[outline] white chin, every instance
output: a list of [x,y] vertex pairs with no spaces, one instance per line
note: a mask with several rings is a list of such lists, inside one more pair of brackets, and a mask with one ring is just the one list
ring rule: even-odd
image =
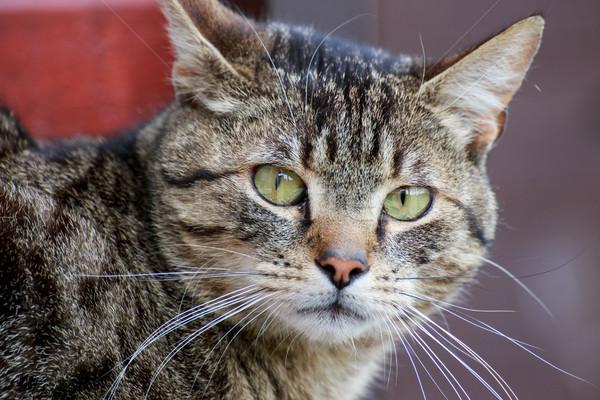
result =
[[375,324],[373,320],[364,316],[358,315],[352,313],[336,307],[330,307],[321,309],[306,309],[293,312],[283,317],[289,326],[302,333],[308,338],[315,341],[328,344],[333,344],[346,342],[366,336],[373,331]]

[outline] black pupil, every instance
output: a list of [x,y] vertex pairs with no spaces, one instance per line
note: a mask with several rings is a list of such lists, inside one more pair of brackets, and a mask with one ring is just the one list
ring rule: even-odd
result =
[[283,172],[279,172],[275,180],[275,190],[279,190],[278,189],[281,183],[281,181],[284,176]]
[[400,200],[402,205],[404,206],[406,201],[407,191],[404,189],[402,189],[400,193]]

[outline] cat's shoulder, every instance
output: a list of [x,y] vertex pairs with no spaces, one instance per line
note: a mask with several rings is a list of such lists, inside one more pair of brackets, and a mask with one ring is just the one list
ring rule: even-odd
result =
[[0,159],[4,157],[5,155],[19,152],[25,149],[36,147],[36,143],[25,130],[12,111],[11,111],[0,103]]
[[23,127],[12,111],[0,105],[0,227],[3,227],[0,249],[7,243],[6,236],[19,234],[23,229],[6,229],[19,219],[19,224],[15,226],[24,226],[35,221],[37,216],[45,212],[50,202],[48,194],[40,185],[40,171],[45,169],[39,146]]
[[[26,168],[23,162],[23,154],[28,150],[37,149],[37,145],[31,137],[24,129],[12,111],[0,105],[0,250],[4,260],[10,254],[15,253],[19,247],[12,239],[18,240],[23,231],[23,227],[33,222],[35,216],[40,213],[36,210],[44,207],[44,196],[37,196],[26,181],[24,172]],[[17,246],[11,250],[12,245]]]
[[115,223],[117,211],[108,208],[114,205],[125,207],[134,183],[135,172],[128,159],[132,151],[132,140],[126,137],[113,142],[103,139],[75,140],[44,144],[38,144],[24,129],[12,112],[0,107],[0,269],[17,265],[29,266],[37,264],[27,258],[32,254],[37,254],[39,263],[45,267],[58,266],[65,260],[59,259],[67,248],[75,252],[78,246],[71,242],[77,237],[86,237],[89,242],[102,247],[101,235],[96,232],[99,228]]

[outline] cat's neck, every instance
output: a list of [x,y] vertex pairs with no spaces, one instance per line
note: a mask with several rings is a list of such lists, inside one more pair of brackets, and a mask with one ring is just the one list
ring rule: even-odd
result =
[[[240,342],[247,350],[237,354],[243,364],[247,364],[247,368],[234,371],[238,376],[231,380],[231,388],[232,398],[252,398],[253,390],[267,388],[275,390],[272,394],[261,393],[262,399],[326,399],[359,398],[364,395],[372,379],[380,370],[387,348],[381,341],[357,340],[352,343],[331,344],[314,342],[296,335],[291,334],[284,336],[274,335],[253,341],[253,345],[246,347],[243,338]],[[253,338],[254,334],[246,337]],[[252,371],[251,375],[245,372]]]

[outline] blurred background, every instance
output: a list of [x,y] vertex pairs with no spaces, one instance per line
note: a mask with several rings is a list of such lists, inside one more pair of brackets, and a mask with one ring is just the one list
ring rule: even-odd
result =
[[[510,105],[507,128],[488,161],[489,175],[500,199],[501,219],[496,243],[490,258],[520,278],[554,314],[550,317],[529,294],[493,266],[485,267],[478,284],[474,286],[464,304],[471,308],[515,310],[511,313],[472,313],[476,318],[511,337],[535,346],[529,349],[565,372],[560,372],[508,340],[456,319],[447,319],[450,330],[488,361],[522,399],[600,399],[600,370],[600,84],[600,3],[596,0],[480,0],[249,0],[234,2],[249,15],[309,25],[328,33],[358,15],[362,16],[338,29],[335,34],[389,50],[421,55],[423,46],[427,57],[441,57],[478,42],[523,17],[539,12],[546,16],[547,24],[542,47],[522,88]],[[165,106],[173,97],[168,77],[171,54],[156,0],[0,0],[0,100],[21,117],[26,128],[37,138],[47,140],[85,134],[106,135],[135,127]],[[369,399],[418,399],[423,397],[409,357],[399,348],[397,363],[391,360],[389,373],[382,375]],[[474,400],[493,398],[487,390],[449,357],[442,357]],[[419,355],[449,399],[458,397],[422,351]],[[418,370],[428,399],[445,398],[420,366]],[[585,384],[570,373],[590,382]]]

